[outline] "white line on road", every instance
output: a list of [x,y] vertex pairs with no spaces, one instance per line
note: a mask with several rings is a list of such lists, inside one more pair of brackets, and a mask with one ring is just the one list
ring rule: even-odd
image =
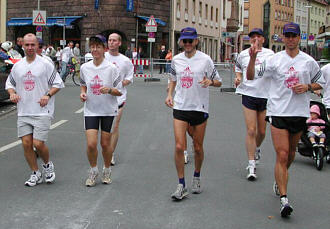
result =
[[78,110],[74,113],[78,113],[76,114],[81,113],[82,113],[84,108],[82,108]]
[[63,124],[69,120],[61,120],[57,122],[52,125],[51,125],[50,129],[53,129]]
[[[21,140],[18,140],[2,147],[0,147],[0,153],[1,153],[20,144],[21,144]],[[69,120],[61,120],[57,122],[52,125],[51,125],[50,129],[53,129],[63,124]]]

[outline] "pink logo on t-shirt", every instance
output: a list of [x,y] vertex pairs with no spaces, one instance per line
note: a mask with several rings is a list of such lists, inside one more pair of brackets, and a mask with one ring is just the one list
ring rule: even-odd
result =
[[92,93],[95,95],[101,95],[100,89],[103,85],[103,80],[98,77],[100,76],[96,75],[91,81],[90,86],[91,84]]
[[291,88],[297,84],[299,83],[299,76],[297,71],[295,71],[294,67],[290,67],[289,71],[287,72],[285,72],[286,77],[285,82],[284,82],[287,88]]
[[24,86],[24,89],[27,91],[32,91],[34,89],[35,85],[35,79],[34,79],[35,77],[36,76],[32,75],[31,71],[28,71],[24,76],[23,82]]
[[189,65],[181,74],[181,86],[184,88],[190,88],[193,84],[193,72],[191,72],[190,67],[189,69]]

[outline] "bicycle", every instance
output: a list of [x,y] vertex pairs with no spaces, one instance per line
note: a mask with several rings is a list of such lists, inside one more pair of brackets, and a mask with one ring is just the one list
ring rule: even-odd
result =
[[78,73],[76,71],[76,65],[74,64],[68,64],[67,67],[67,72],[68,72],[66,77],[72,77],[73,84],[74,83],[76,86],[80,86],[80,77]]

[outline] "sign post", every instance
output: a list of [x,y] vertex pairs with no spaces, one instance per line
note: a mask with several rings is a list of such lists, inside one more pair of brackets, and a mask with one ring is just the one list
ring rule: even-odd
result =
[[37,25],[41,26],[45,26],[46,24],[46,11],[34,10],[33,11],[33,21],[32,19],[33,25],[39,26]]
[[[149,55],[151,66],[153,68],[152,57],[152,43],[155,42],[155,34],[157,31],[157,23],[153,15],[151,15],[147,23],[146,24],[146,32],[150,32],[148,34],[148,41],[150,44],[150,51]],[[153,74],[153,69],[152,69],[151,73]]]

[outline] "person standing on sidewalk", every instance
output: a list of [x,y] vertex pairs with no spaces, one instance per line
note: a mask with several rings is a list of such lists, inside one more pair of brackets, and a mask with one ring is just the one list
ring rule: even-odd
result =
[[[127,92],[126,86],[127,86],[133,82],[134,68],[133,64],[129,58],[119,53],[119,48],[121,44],[122,39],[120,35],[116,33],[113,33],[109,35],[108,41],[108,45],[109,51],[105,53],[105,59],[109,61],[117,67],[119,72],[121,82],[123,87],[121,91],[122,95],[117,97],[118,103],[118,110],[119,108],[118,114],[115,119],[115,122],[113,130],[111,134],[111,146],[115,152],[119,136],[119,126],[121,118],[124,108],[126,102]],[[115,158],[113,153],[111,163],[113,165],[115,165]]]
[[[269,80],[265,78],[257,78],[252,81],[247,79],[246,76],[247,67],[250,59],[249,49],[246,49],[240,53],[236,61],[235,69],[236,73],[235,84],[237,88],[236,93],[242,95],[242,99],[243,113],[245,118],[246,130],[246,134],[245,143],[248,156],[248,162],[247,171],[248,169],[247,179],[251,181],[255,180],[257,178],[256,171],[256,165],[259,161],[261,156],[260,147],[265,137],[266,125],[265,119],[268,91]],[[274,55],[273,51],[263,47],[265,39],[262,29],[258,28],[254,28],[249,34],[251,44],[258,39],[259,51],[256,61],[256,66],[259,66],[265,59]]]
[[289,201],[287,196],[288,174],[289,167],[294,160],[297,145],[303,131],[306,127],[306,121],[309,115],[310,94],[307,92],[321,89],[324,83],[324,79],[321,71],[316,61],[310,56],[299,50],[300,36],[300,28],[298,24],[292,22],[284,25],[283,32],[283,41],[285,45],[285,50],[277,53],[272,57],[267,59],[256,69],[257,54],[260,52],[258,39],[254,40],[252,46],[249,51],[250,59],[247,70],[247,79],[252,80],[255,78],[266,77],[270,78],[270,84],[266,116],[271,125],[271,132],[274,148],[276,152],[275,177],[275,181],[273,187],[275,194],[280,196],[280,212],[282,217],[287,217],[292,213],[293,208]]
[[87,142],[87,155],[90,166],[89,174],[87,179],[85,185],[89,187],[95,186],[98,173],[97,161],[98,153],[97,147],[98,137],[98,132],[101,125],[101,134],[100,141],[104,163],[102,175],[102,183],[109,184],[112,182],[111,177],[111,161],[113,150],[110,143],[111,135],[111,130],[114,117],[118,114],[118,106],[117,97],[122,95],[120,91],[121,85],[119,73],[116,67],[110,62],[105,60],[104,55],[106,47],[106,38],[100,35],[90,37],[89,42],[89,47],[93,56],[93,60],[83,64],[81,67],[80,78],[81,82],[80,99],[84,104],[84,117]]
[[[38,43],[36,36],[30,33],[24,36],[23,40],[26,57],[14,65],[10,74],[6,82],[6,89],[10,95],[10,100],[17,104],[18,120],[17,118],[18,137],[21,138],[24,151],[24,155],[29,166],[32,171],[30,178],[25,183],[26,186],[34,186],[43,182],[43,178],[48,183],[54,182],[55,176],[54,164],[49,159],[49,150],[45,143],[48,138],[48,134],[53,116],[54,110],[55,95],[64,85],[54,65],[43,57],[37,55]],[[42,174],[39,170],[36,155],[33,149],[33,145],[37,150],[37,152],[43,161],[42,166],[43,170]]]
[[70,41],[67,47],[65,47],[62,51],[62,55],[61,60],[62,58],[61,66],[61,70],[60,75],[63,81],[64,82],[65,82],[67,74],[68,74],[67,67],[72,57],[74,57],[73,52],[73,43],[74,42]]
[[[173,108],[173,121],[175,141],[175,150],[174,155],[179,183],[176,190],[171,196],[173,200],[181,200],[187,196],[188,192],[185,184],[184,169],[184,151],[187,144],[186,135],[190,124],[193,133],[192,133],[195,156],[195,169],[192,181],[192,193],[197,194],[202,193],[200,179],[201,169],[204,157],[203,143],[207,124],[209,103],[209,86],[221,87],[221,79],[210,57],[197,49],[199,42],[196,29],[188,27],[181,30],[180,41],[180,46],[184,47],[184,52],[174,56],[171,65],[171,79],[167,96],[165,103],[168,107]],[[175,87],[175,93],[174,100],[172,96]]]

